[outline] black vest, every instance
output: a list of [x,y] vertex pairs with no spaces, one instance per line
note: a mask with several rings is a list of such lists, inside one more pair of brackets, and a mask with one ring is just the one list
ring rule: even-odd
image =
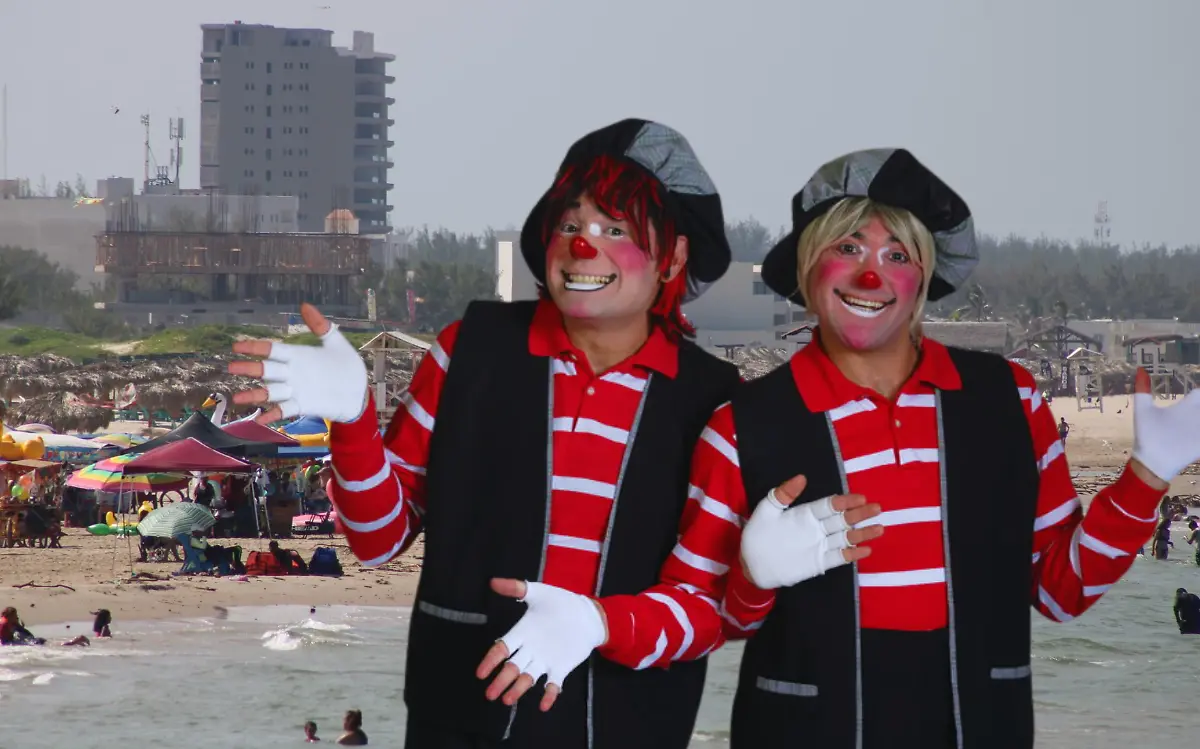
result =
[[[685,748],[689,742],[705,681],[705,660],[636,671],[594,655],[566,678],[562,695],[547,714],[538,709],[542,688],[532,689],[513,709],[484,698],[487,681],[473,675],[488,647],[518,621],[526,605],[494,594],[488,584],[493,577],[542,580],[550,510],[552,359],[529,354],[528,341],[535,303],[473,302],[463,318],[436,416],[428,466],[425,558],[413,612],[407,660],[405,698],[409,709],[450,728],[492,739],[509,737],[515,746],[604,749]],[[739,378],[735,368],[686,342],[680,346],[678,376],[651,375],[627,449],[600,568],[599,595],[636,594],[656,584],[661,566],[674,548],[686,499],[691,452],[713,409],[730,398]]]
[[[1039,478],[1032,440],[1010,365],[998,356],[950,348],[963,388],[939,392],[939,445],[941,449],[943,521],[950,617],[950,660],[955,729],[960,749],[1019,749],[1033,746],[1033,711],[1030,672],[1030,629],[1032,532],[1036,511]],[[780,590],[773,610],[745,648],[735,700],[730,738],[733,749],[861,749],[861,722],[872,718],[861,714],[861,647],[856,566],[844,565],[811,580]],[[825,414],[808,411],[796,387],[790,366],[786,366],[741,387],[732,401],[744,487],[752,505],[789,477],[802,473],[809,479],[803,501],[844,493],[846,484],[833,426]]]

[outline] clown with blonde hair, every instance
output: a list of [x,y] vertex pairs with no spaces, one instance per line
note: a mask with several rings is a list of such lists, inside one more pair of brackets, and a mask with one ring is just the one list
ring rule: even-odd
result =
[[1171,479],[1200,457],[1200,392],[1167,409],[1154,405],[1146,372],[1138,371],[1132,458],[1118,480],[1098,493],[1085,516],[1077,497],[1052,414],[1027,370],[999,356],[944,346],[921,335],[923,306],[962,287],[979,259],[967,203],[905,150],[880,149],[851,153],[823,166],[792,200],[793,232],[768,253],[762,272],[764,283],[818,317],[813,340],[786,365],[743,387],[713,417],[695,458],[692,486],[746,518],[722,605],[729,636],[748,637],[734,706],[732,747],[772,747],[974,749],[1034,746],[1029,607],[1057,623],[1082,615],[1126,571],[1154,528],[1156,507]]

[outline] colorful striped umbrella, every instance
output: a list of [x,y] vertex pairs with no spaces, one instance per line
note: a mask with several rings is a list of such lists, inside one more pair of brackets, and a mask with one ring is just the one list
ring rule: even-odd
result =
[[131,475],[127,476],[123,474],[124,466],[139,456],[138,454],[124,454],[94,463],[74,473],[67,481],[67,485],[72,487],[112,493],[123,492],[154,492],[179,491],[187,488],[190,478],[185,475],[170,473],[158,473]]

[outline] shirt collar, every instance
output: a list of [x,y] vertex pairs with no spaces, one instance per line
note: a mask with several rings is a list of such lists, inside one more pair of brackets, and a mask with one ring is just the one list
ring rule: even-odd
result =
[[[563,325],[561,311],[549,299],[539,299],[530,328],[529,341],[530,355],[550,357],[568,355],[577,360],[585,360],[584,354],[572,344]],[[650,370],[671,378],[677,376],[679,355],[678,346],[670,340],[658,325],[654,325],[647,340],[638,351],[617,366],[621,369],[635,367]]]
[[[851,401],[879,395],[870,389],[854,383],[845,377],[824,351],[819,343],[818,330],[814,328],[812,342],[792,357],[790,364],[797,387],[807,407],[814,412],[825,412]],[[945,346],[928,338],[922,338],[920,359],[914,372],[901,388],[901,392],[911,391],[917,382],[940,390],[957,390],[962,388],[961,378]]]

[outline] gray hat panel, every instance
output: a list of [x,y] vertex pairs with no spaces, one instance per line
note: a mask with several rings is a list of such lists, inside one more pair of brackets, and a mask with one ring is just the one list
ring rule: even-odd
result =
[[975,236],[973,218],[969,217],[953,229],[934,233],[936,252],[935,271],[937,275],[956,289],[961,288],[971,275],[979,261],[979,249]]
[[851,196],[856,197],[867,197],[870,186],[887,160],[895,153],[895,149],[872,149],[853,153],[826,164],[819,169],[801,191],[801,208],[806,211],[827,200]]
[[693,195],[713,195],[717,193],[716,187],[702,166],[686,139],[677,131],[655,122],[648,122],[643,126],[625,154],[651,172],[672,192]]

